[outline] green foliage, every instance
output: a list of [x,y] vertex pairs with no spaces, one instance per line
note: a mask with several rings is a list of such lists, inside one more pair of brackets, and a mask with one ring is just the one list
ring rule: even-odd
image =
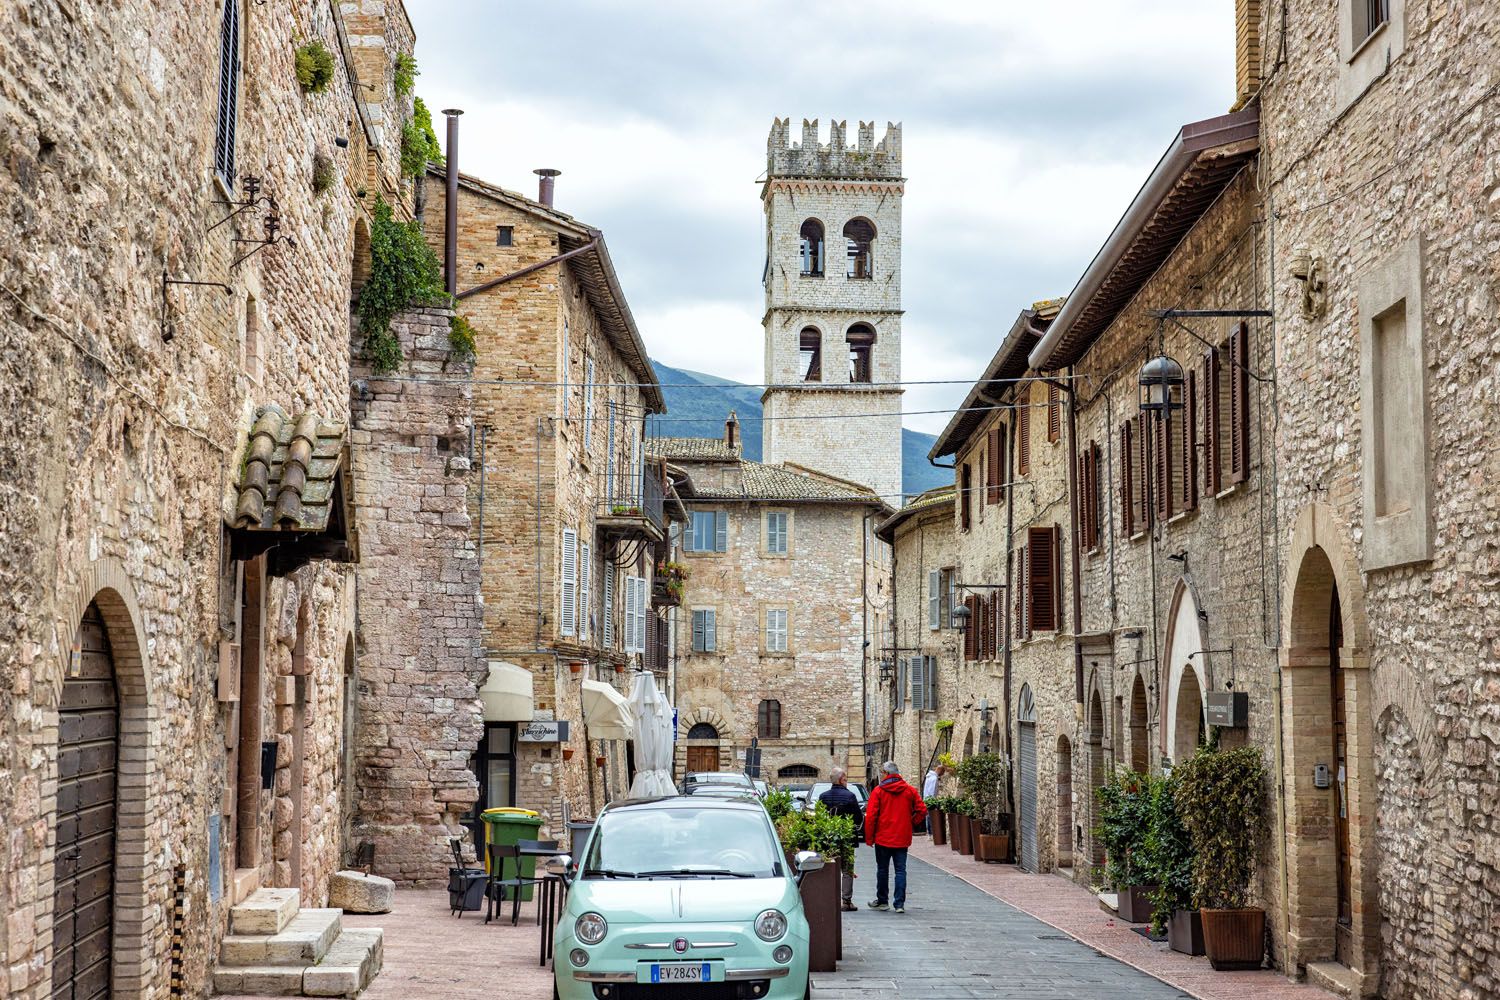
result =
[[950,770],[956,769],[957,765],[957,761],[951,751],[943,751],[937,755],[937,762]]
[[1115,889],[1145,884],[1139,866],[1139,853],[1146,835],[1149,778],[1133,771],[1120,771],[1112,780],[1099,787],[1096,793],[1098,807],[1096,833],[1107,854],[1106,876]]
[[397,54],[394,67],[393,82],[395,93],[400,96],[405,96],[410,94],[414,88],[415,78],[420,75],[414,56],[406,53]]
[[979,810],[973,800],[967,797],[949,797],[944,808],[944,812],[975,818],[979,818]]
[[820,801],[812,812],[789,812],[777,821],[777,829],[784,850],[791,853],[804,850],[815,851],[827,859],[838,860],[846,872],[852,870],[856,845],[858,841],[853,817],[832,815]]
[[1153,777],[1148,779],[1145,835],[1137,856],[1143,880],[1157,887],[1151,894],[1153,908],[1152,923],[1154,933],[1162,934],[1173,910],[1190,908],[1192,904],[1192,882],[1194,855],[1191,839],[1181,822],[1176,805],[1177,777]]
[[334,62],[331,54],[321,41],[316,39],[295,50],[294,61],[296,78],[305,93],[319,93],[326,90],[334,78]]
[[463,314],[455,314],[450,322],[449,344],[455,358],[462,361],[471,361],[475,358],[477,350],[476,334],[475,329]]
[[444,158],[433,128],[431,115],[421,98],[414,99],[413,114],[402,127],[400,164],[402,175],[406,177],[415,177],[421,175],[428,162],[442,163]]
[[329,155],[320,151],[315,154],[313,160],[311,183],[313,191],[317,193],[322,193],[332,186],[335,176],[333,161]]
[[954,720],[940,720],[935,723],[934,728],[935,734],[941,738],[944,734],[951,733],[955,725]]
[[790,792],[783,789],[771,789],[761,801],[773,822],[779,826],[781,819],[792,813],[793,800]]
[[359,297],[360,327],[365,336],[364,350],[378,375],[390,372],[401,366],[402,353],[399,343],[389,327],[391,318],[400,311],[414,305],[427,305],[445,301],[439,264],[416,222],[403,223],[396,220],[389,204],[380,199],[376,205],[370,236],[371,269]]
[[958,780],[973,801],[983,832],[992,835],[1002,832],[1000,815],[1004,801],[1004,785],[1006,772],[998,753],[989,752],[973,754],[963,760],[957,767]]
[[1260,749],[1253,747],[1230,749],[1206,747],[1175,769],[1175,805],[1195,851],[1192,880],[1194,905],[1200,908],[1226,909],[1243,908],[1247,903],[1256,864],[1258,839],[1264,824],[1266,803],[1264,763]]

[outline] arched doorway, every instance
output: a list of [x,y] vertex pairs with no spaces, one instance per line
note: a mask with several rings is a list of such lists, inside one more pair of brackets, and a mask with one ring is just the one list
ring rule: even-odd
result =
[[74,642],[74,658],[62,687],[58,721],[57,798],[54,881],[52,997],[85,1000],[110,996],[111,988],[117,805],[117,762],[119,758],[119,702],[113,654],[106,625],[97,603],[90,603],[80,622]]
[[355,221],[353,240],[351,284],[351,299],[357,301],[364,285],[368,279],[372,266],[372,258],[369,228],[365,220],[361,218]]
[[1071,743],[1065,735],[1060,735],[1057,740],[1056,755],[1056,766],[1057,868],[1064,869],[1071,878],[1073,863],[1073,850],[1075,841],[1073,817],[1072,750]]
[[1033,873],[1038,871],[1037,829],[1037,774],[1036,709],[1033,695],[1028,683],[1022,687],[1018,697],[1017,710],[1020,787],[1020,818],[1019,829],[1021,842],[1019,856],[1022,869]]
[[973,729],[967,731],[964,742],[962,759],[966,759],[974,755],[974,747],[975,743]]
[[1169,625],[1164,662],[1167,668],[1167,692],[1160,719],[1166,722],[1162,752],[1178,763],[1192,756],[1202,741],[1204,693],[1210,689],[1211,678],[1206,675],[1204,648],[1196,599],[1186,580],[1179,580],[1174,591],[1168,618]]
[[1143,774],[1148,772],[1150,765],[1148,731],[1148,704],[1146,686],[1143,677],[1137,672],[1131,690],[1129,721],[1129,765],[1132,770]]
[[1171,750],[1174,762],[1179,763],[1192,757],[1203,743],[1206,735],[1203,720],[1203,699],[1196,669],[1189,669],[1182,672],[1176,693],[1172,723],[1173,739]]
[[[1086,814],[1090,817],[1090,829],[1093,825],[1093,812],[1098,802],[1098,791],[1103,785],[1105,780],[1104,715],[1101,694],[1098,687],[1097,674],[1093,680],[1088,709],[1086,737],[1089,773],[1089,807]],[[1096,866],[1104,864],[1104,851],[1099,839],[1091,835],[1088,839],[1090,847],[1089,854],[1091,863]]]
[[699,722],[692,726],[687,735],[686,759],[685,770],[689,773],[720,770],[719,744],[719,733],[716,727],[706,722]]

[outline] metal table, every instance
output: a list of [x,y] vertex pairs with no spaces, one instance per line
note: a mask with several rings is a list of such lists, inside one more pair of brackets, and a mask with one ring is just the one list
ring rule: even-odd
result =
[[[545,967],[553,952],[556,921],[561,910],[562,897],[566,892],[566,884],[560,876],[545,873],[538,879],[537,888],[539,893],[537,914],[540,931],[539,956],[539,966]],[[542,870],[547,862],[563,853],[556,849],[538,850],[523,849],[519,852],[521,857],[537,858],[537,868]]]

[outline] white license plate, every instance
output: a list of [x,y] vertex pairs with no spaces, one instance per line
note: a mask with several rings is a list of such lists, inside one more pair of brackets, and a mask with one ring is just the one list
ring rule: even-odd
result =
[[649,977],[646,981],[655,984],[688,983],[708,982],[712,980],[710,962],[671,962],[669,963],[650,963],[647,972]]

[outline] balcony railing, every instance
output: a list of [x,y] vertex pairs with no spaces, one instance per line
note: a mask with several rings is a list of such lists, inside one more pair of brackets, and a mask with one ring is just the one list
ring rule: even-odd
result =
[[597,520],[600,530],[611,533],[638,534],[657,542],[665,537],[665,492],[657,470],[649,469],[640,474],[616,481],[615,495],[603,498]]

